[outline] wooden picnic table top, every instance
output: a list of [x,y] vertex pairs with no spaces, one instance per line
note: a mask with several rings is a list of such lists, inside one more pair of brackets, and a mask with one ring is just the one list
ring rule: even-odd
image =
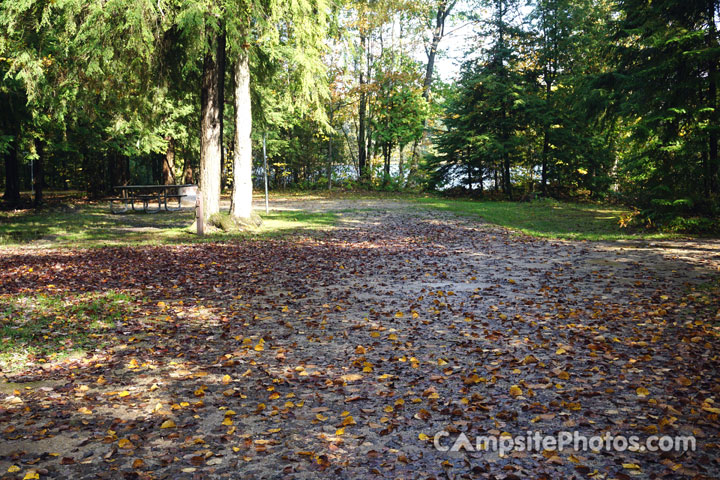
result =
[[[136,212],[136,202],[142,202],[142,210],[148,213],[155,213],[164,207],[166,211],[174,211],[182,209],[182,198],[193,195],[181,194],[172,194],[172,190],[181,188],[194,187],[198,185],[190,184],[184,184],[180,185],[129,185],[115,186],[114,188],[121,192],[121,198],[109,198],[112,213],[121,213],[127,211],[129,206]],[[169,199],[176,199],[178,204],[176,208],[170,208],[169,203]],[[157,201],[158,205],[156,209],[149,208],[151,201]],[[114,208],[114,202],[120,202],[123,204],[118,208]]]

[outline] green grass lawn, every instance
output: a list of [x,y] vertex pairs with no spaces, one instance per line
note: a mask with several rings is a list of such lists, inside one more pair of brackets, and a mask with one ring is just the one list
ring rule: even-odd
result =
[[[111,214],[105,202],[91,203],[68,199],[40,211],[29,210],[10,212],[0,212],[0,246],[87,247],[114,245],[145,245],[218,241],[270,236],[280,236],[330,228],[335,225],[342,211],[320,213],[291,210],[274,210],[267,214],[258,209],[263,222],[262,226],[239,232],[212,231],[204,237],[197,237],[193,231],[194,213],[192,208],[177,212]],[[290,198],[300,200],[324,199],[359,199],[404,201],[422,208],[442,210],[474,218],[537,237],[595,241],[681,239],[682,235],[639,230],[629,231],[619,227],[620,216],[629,212],[621,207],[590,203],[573,203],[545,200],[530,202],[476,201],[406,194],[375,194],[371,192],[313,192],[304,194],[282,193],[278,198]]]
[[481,218],[486,222],[498,225],[536,237],[599,241],[638,240],[656,240],[682,237],[676,234],[646,231],[629,231],[619,227],[620,216],[629,212],[621,207],[590,203],[570,203],[551,200],[543,200],[528,202],[478,201],[435,198],[415,198],[415,202],[424,207],[448,211],[461,215]]
[[51,207],[40,211],[29,210],[10,212],[0,212],[0,247],[34,246],[43,247],[89,247],[115,245],[151,245],[158,244],[220,241],[260,236],[279,236],[331,227],[336,221],[337,216],[332,213],[315,213],[291,211],[272,211],[268,214],[259,212],[263,221],[262,226],[235,233],[210,230],[204,237],[198,237],[192,228],[194,221],[194,211],[190,209],[177,212],[161,212],[153,214],[139,213],[111,214],[106,203],[95,204],[79,202]]

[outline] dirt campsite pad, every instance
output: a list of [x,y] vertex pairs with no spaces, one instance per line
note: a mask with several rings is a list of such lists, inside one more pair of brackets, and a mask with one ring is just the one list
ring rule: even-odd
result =
[[[335,210],[341,216],[337,228],[287,237],[207,244],[81,249],[7,250],[0,253],[0,284],[5,348],[3,382],[0,386],[0,477],[5,478],[110,479],[413,478],[546,479],[718,478],[720,450],[720,312],[717,298],[720,249],[716,241],[620,244],[543,240],[397,201],[363,205],[350,202],[315,204],[286,200],[281,208]],[[517,438],[536,433],[556,438],[564,432],[587,437],[638,436],[641,448],[553,449],[477,450],[476,437]],[[696,439],[695,451],[649,451],[643,442],[651,436]],[[459,451],[445,451],[462,438],[470,439]]]

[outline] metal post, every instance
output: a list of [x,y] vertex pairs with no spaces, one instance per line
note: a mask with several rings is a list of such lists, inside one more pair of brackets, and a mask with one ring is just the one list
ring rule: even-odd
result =
[[269,212],[269,204],[268,181],[268,169],[267,165],[266,144],[266,133],[263,133],[263,155],[264,175],[265,197],[265,210],[267,215]]
[[196,218],[197,232],[198,236],[204,236],[204,222],[203,205],[201,192],[197,189],[196,204]]

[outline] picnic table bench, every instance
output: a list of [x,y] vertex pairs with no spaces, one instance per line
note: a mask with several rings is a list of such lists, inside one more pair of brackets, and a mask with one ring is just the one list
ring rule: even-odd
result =
[[[122,213],[127,212],[130,208],[134,211],[143,211],[147,213],[157,213],[163,208],[167,211],[176,211],[182,209],[182,202],[183,198],[196,195],[198,186],[190,184],[183,185],[135,185],[115,186],[114,189],[120,191],[120,196],[109,198],[111,213]],[[157,209],[153,206],[157,201]]]

